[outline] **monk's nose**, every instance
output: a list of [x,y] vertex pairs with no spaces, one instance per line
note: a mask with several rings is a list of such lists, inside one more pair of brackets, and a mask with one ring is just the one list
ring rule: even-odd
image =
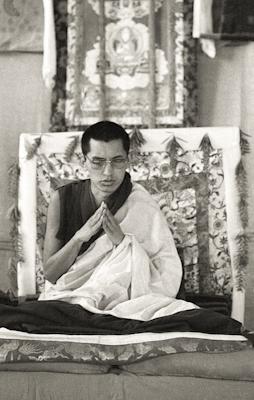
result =
[[103,171],[104,175],[111,175],[113,171],[113,169],[111,163],[107,162],[109,163],[106,163],[106,164]]

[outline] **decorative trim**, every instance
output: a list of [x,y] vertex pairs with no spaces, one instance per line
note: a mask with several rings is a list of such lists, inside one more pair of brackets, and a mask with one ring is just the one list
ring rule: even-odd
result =
[[236,287],[238,291],[242,291],[244,290],[246,286],[246,282],[247,268],[249,259],[248,254],[248,238],[245,233],[236,236],[236,242],[238,249],[238,251],[235,257],[236,273]]
[[177,159],[177,157],[176,157],[178,149],[182,149],[181,145],[178,143],[175,136],[172,136],[171,140],[170,138],[166,145],[166,150],[169,154],[171,159],[171,167],[174,175],[176,175]]
[[130,132],[129,136],[130,136],[131,147],[134,148],[138,149],[139,148],[145,143],[146,143],[146,141],[143,136],[141,131],[136,127]]
[[8,171],[8,192],[9,196],[13,198],[16,201],[18,197],[18,184],[20,172],[19,163],[17,159],[9,168]]
[[250,144],[247,138],[250,138],[251,136],[247,134],[240,130],[240,143],[241,153],[243,157],[245,154],[249,154],[251,151]]
[[136,157],[140,150],[140,149],[142,146],[146,141],[143,136],[142,132],[136,127],[134,127],[134,129],[129,133],[130,139],[130,147],[129,158],[130,162],[135,162]]
[[239,212],[242,224],[244,229],[246,229],[248,225],[248,192],[247,187],[248,189],[247,175],[242,158],[241,159],[236,168],[236,180],[238,188],[239,196],[239,203],[238,201]]
[[79,144],[79,138],[78,136],[74,136],[72,141],[70,143],[66,148],[64,155],[64,157],[67,162],[71,162],[72,157],[76,149],[78,144]]
[[238,207],[239,214],[243,228],[243,232],[238,234],[235,238],[238,250],[235,257],[236,273],[236,286],[238,291],[243,291],[246,285],[246,281],[248,261],[248,254],[249,236],[246,232],[248,225],[248,182],[246,168],[244,164],[244,155],[250,153],[250,147],[249,142],[247,138],[249,136],[240,131],[240,140],[241,158],[236,168],[235,176],[239,194]]
[[28,160],[32,159],[37,152],[38,149],[41,143],[41,136],[37,138],[35,138],[33,142],[29,148],[27,148],[27,154],[26,159]]

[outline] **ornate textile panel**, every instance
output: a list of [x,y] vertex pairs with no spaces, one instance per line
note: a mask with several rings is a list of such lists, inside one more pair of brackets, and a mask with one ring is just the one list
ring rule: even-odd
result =
[[55,29],[56,39],[56,53],[57,63],[55,85],[52,91],[51,115],[50,122],[50,131],[66,131],[65,116],[66,88],[66,76],[67,54],[67,0],[53,0],[54,10]]
[[[140,2],[126,1],[105,1],[104,18],[99,14],[99,1],[69,0],[68,5],[68,50],[66,44],[67,23],[66,1],[55,2],[55,15],[57,46],[57,80],[53,95],[51,125],[51,131],[63,131],[73,129],[81,129],[103,117],[112,119],[126,126],[195,126],[197,111],[196,70],[196,44],[192,36],[192,0],[154,0],[154,21],[149,14],[149,2],[145,0]],[[104,20],[105,38],[105,58],[101,54],[103,46],[98,36],[103,30],[101,26]],[[151,27],[154,27],[155,44],[151,43],[150,37]],[[154,46],[154,81],[152,77],[153,44]],[[103,74],[100,68],[101,64],[106,66]],[[154,82],[155,90],[151,90],[151,82]],[[105,85],[101,85],[102,80],[105,79]],[[66,63],[67,65],[67,83],[66,80]],[[153,111],[153,103],[157,107]]]
[[160,340],[159,335],[158,340],[146,341],[144,338],[142,342],[122,344],[117,343],[119,339],[114,337],[115,342],[118,345],[96,343],[97,336],[92,343],[87,338],[87,342],[82,341],[78,342],[69,340],[65,340],[66,334],[62,341],[56,340],[45,340],[36,338],[31,335],[32,339],[19,338],[19,334],[15,339],[0,338],[0,366],[4,363],[41,362],[51,362],[55,363],[64,362],[75,362],[80,364],[94,364],[98,367],[96,373],[107,373],[99,367],[110,365],[119,365],[130,364],[134,362],[146,360],[156,357],[165,356],[169,354],[184,353],[193,353],[197,352],[218,354],[228,352],[234,352],[250,348],[250,344],[238,336],[236,340],[233,336],[232,340],[224,340],[217,337],[213,338],[207,334],[207,338],[189,335],[189,337],[170,335],[173,337]]
[[229,254],[227,236],[227,226],[222,155],[220,149],[209,153],[208,165],[205,164],[204,150],[184,151],[180,147],[175,154],[176,158],[169,157],[169,153],[149,153],[140,155],[133,167],[133,178],[143,184],[156,199],[165,215],[173,234],[177,247],[182,249],[185,280],[185,289],[187,293],[231,294],[231,262]]

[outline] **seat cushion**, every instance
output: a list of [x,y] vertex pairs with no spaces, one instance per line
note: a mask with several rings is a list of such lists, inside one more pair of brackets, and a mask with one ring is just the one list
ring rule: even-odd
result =
[[119,367],[124,370],[139,375],[177,376],[201,377],[205,378],[222,379],[244,381],[254,381],[254,351],[253,347],[248,349],[229,353],[212,354],[214,353],[187,353],[171,354],[131,364],[127,365],[123,365]]

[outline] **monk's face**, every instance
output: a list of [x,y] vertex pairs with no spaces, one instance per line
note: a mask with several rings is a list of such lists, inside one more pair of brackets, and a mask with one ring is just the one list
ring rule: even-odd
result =
[[86,163],[89,173],[91,181],[91,188],[95,197],[102,198],[106,198],[116,190],[121,184],[124,178],[127,165],[127,154],[123,146],[121,139],[117,139],[107,142],[90,139],[90,150],[87,155],[86,159]]

